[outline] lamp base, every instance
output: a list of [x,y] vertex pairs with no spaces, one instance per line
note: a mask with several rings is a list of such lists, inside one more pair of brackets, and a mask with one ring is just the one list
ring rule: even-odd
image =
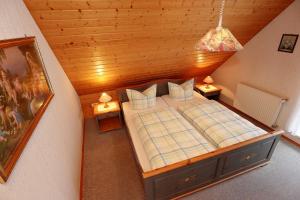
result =
[[208,84],[207,83],[205,88],[207,89],[210,89],[210,85]]
[[104,103],[104,108],[108,108],[109,106],[107,102]]

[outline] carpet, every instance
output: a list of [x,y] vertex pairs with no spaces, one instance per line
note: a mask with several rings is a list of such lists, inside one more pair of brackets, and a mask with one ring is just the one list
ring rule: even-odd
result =
[[[134,157],[125,129],[121,129],[109,132],[103,134],[99,134],[97,125],[94,119],[86,120],[84,161],[83,178],[83,200],[141,200],[144,198],[143,193],[143,188]],[[286,200],[300,200],[300,148],[294,146],[282,139],[279,143],[274,153],[270,164],[206,189],[183,198],[185,200]]]

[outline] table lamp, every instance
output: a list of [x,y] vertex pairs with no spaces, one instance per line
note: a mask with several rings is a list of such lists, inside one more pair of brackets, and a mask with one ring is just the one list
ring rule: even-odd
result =
[[108,108],[110,106],[106,103],[110,101],[111,101],[112,97],[107,94],[108,93],[103,92],[100,97],[99,100],[100,102],[104,103],[104,108]]
[[205,84],[206,82],[206,89],[209,89],[210,83],[211,85],[214,81],[212,77],[211,76],[207,76],[203,81]]

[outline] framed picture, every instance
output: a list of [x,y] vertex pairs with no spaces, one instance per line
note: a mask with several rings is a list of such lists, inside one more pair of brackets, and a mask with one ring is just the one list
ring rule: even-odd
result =
[[293,53],[295,45],[296,45],[297,41],[299,35],[295,34],[283,34],[279,45],[278,51],[286,52],[291,53]]
[[54,94],[52,89],[38,49],[34,37],[28,37],[24,38],[0,41],[0,182],[4,183],[7,179],[24,148],[32,133],[46,109]]

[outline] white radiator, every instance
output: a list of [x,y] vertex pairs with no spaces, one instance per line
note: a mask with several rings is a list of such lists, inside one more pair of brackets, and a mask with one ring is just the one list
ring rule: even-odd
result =
[[234,101],[234,107],[238,109],[252,117],[268,126],[277,127],[277,120],[281,110],[282,106],[286,99],[277,96],[261,90],[251,87],[241,83],[238,83],[237,89]]

